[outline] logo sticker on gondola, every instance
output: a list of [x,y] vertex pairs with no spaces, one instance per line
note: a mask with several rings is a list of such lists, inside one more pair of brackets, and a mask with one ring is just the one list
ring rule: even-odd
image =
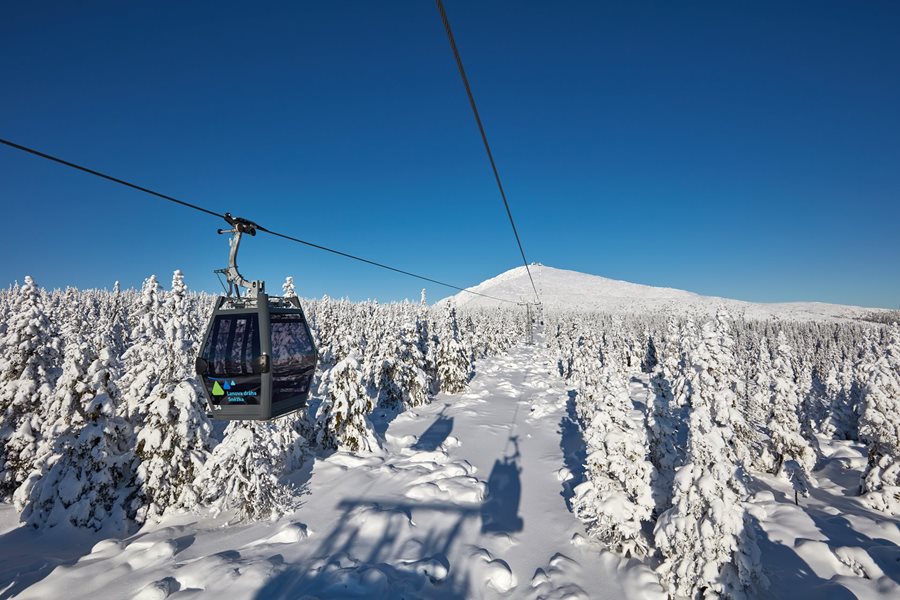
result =
[[235,379],[209,378],[208,380],[212,385],[210,389],[210,395],[214,398],[213,403],[217,405],[222,402],[229,404],[259,404],[259,397],[260,384],[258,380],[254,379],[237,383]]

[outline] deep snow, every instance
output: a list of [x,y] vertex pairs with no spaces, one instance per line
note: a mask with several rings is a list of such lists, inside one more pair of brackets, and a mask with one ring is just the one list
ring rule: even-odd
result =
[[[572,420],[573,400],[543,347],[516,347],[509,355],[482,360],[466,393],[438,396],[431,404],[396,416],[377,414],[373,420],[386,439],[383,453],[366,456],[337,453],[310,463],[291,476],[303,492],[299,510],[273,523],[229,524],[229,514],[216,517],[187,514],[169,516],[125,539],[108,538],[62,527],[38,532],[18,525],[14,510],[6,504],[0,513],[0,598],[300,598],[304,597],[429,598],[650,598],[663,596],[650,565],[616,556],[585,537],[585,530],[566,504],[579,480],[584,451],[578,428]],[[772,583],[768,597],[900,597],[900,531],[897,521],[865,507],[854,494],[865,459],[859,444],[823,441],[828,457],[813,475],[818,486],[795,507],[789,483],[760,474],[748,507],[757,521],[764,566]],[[633,374],[629,387],[636,409],[646,401],[646,376]]]

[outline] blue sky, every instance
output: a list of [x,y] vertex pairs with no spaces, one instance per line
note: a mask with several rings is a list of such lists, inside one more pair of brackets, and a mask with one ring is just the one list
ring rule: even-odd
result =
[[[530,261],[636,282],[756,301],[810,300],[900,308],[900,45],[900,4],[893,2],[483,2],[445,1]],[[434,4],[424,0],[407,2],[179,3],[68,2],[6,3],[0,19],[0,135],[199,204],[254,219],[267,227],[462,285],[472,285],[521,263]],[[5,221],[0,278],[3,286],[30,273],[46,287],[135,285],[152,272],[166,280],[180,267],[192,288],[217,289],[212,270],[225,265],[227,246],[214,219],[1,147],[0,190]],[[390,299],[419,296],[420,282],[260,235],[242,248],[241,270],[276,287],[290,273],[302,294]],[[428,285],[431,300],[451,292]]]

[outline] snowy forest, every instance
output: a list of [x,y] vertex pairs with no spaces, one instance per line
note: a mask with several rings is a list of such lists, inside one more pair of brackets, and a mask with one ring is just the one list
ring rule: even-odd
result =
[[[524,343],[527,325],[521,307],[457,310],[452,303],[391,303],[302,300],[321,355],[309,408],[269,422],[212,421],[194,373],[194,362],[215,296],[190,291],[178,270],[167,289],[153,276],[138,290],[44,290],[30,278],[0,293],[0,496],[14,507],[22,526],[45,532],[67,526],[123,538],[174,514],[223,514],[231,524],[276,520],[298,508],[304,495],[290,475],[311,462],[338,452],[362,457],[384,453],[385,435],[376,423],[466,391],[485,358],[502,356]],[[753,502],[769,482],[781,481],[789,492],[782,503],[802,512],[836,443],[862,450],[865,464],[851,472],[853,500],[890,523],[900,516],[900,327],[896,322],[751,320],[722,310],[685,317],[658,312],[630,315],[545,310],[535,319],[536,343],[568,390],[568,419],[583,441],[582,460],[561,476],[566,506],[582,523],[591,545],[651,568],[664,596],[754,598],[771,588],[758,538],[765,515]],[[848,550],[834,553],[848,572],[896,591],[896,552],[884,560]],[[292,278],[286,278],[283,295],[296,295]]]

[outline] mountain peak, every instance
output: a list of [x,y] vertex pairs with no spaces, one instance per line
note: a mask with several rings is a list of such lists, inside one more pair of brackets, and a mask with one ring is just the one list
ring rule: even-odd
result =
[[[736,315],[752,318],[766,318],[777,317],[796,320],[826,320],[862,317],[869,313],[884,310],[813,302],[773,303],[754,303],[712,296],[704,296],[683,290],[637,284],[569,270],[554,268],[536,263],[529,266],[544,307],[548,309],[620,313],[655,312],[695,313],[712,313],[722,306]],[[475,292],[515,302],[534,302],[534,293],[525,267],[520,265],[468,289]],[[464,292],[441,300],[442,304],[451,300],[459,307],[485,307],[502,305],[500,301]]]

